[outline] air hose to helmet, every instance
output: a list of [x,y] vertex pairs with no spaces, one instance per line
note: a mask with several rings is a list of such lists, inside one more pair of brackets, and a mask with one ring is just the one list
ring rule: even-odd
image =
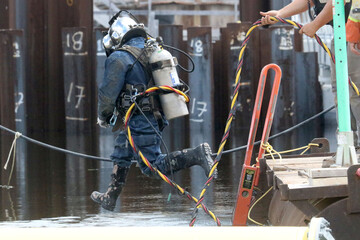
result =
[[187,57],[190,61],[192,65],[192,69],[190,70],[186,69],[182,66],[179,64],[178,63],[179,68],[188,73],[190,73],[194,71],[195,69],[195,64],[190,55],[183,51],[179,49],[178,48],[163,44],[164,47],[172,49],[181,53]]

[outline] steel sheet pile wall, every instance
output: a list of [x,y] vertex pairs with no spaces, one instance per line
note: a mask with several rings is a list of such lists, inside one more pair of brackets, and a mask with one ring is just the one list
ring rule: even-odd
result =
[[[65,70],[63,66],[63,58],[66,66],[67,61],[63,56],[61,35],[63,27],[85,27],[83,31],[86,35],[84,46],[92,46],[92,26],[93,22],[92,1],[58,1],[36,0],[18,0],[14,1],[5,1],[5,9],[9,11],[3,14],[2,4],[0,8],[0,24],[2,28],[10,27],[24,30],[23,47],[15,41],[8,45],[6,51],[1,50],[0,55],[4,58],[11,50],[15,56],[20,54],[20,58],[3,60],[0,61],[0,68],[17,72],[11,75],[15,80],[5,79],[0,91],[6,91],[0,93],[1,101],[1,111],[6,111],[6,116],[12,124],[1,121],[3,125],[15,130],[15,118],[16,120],[16,129],[30,137],[60,147],[65,147],[65,108],[64,77],[63,70],[67,73],[74,70],[75,74],[68,74],[68,81],[73,76],[79,80],[86,81],[87,86],[94,87],[92,78],[93,74],[91,57],[87,57],[83,64],[82,73],[78,72],[75,64]],[[67,204],[64,198],[58,196],[62,191],[75,191],[66,185],[65,179],[74,182],[79,182],[80,188],[76,188],[88,192],[89,181],[85,184],[88,174],[87,168],[93,168],[92,162],[86,166],[81,165],[77,166],[66,164],[65,155],[27,142],[27,152],[17,149],[26,156],[26,163],[22,160],[19,169],[22,184],[18,186],[17,193],[23,195],[25,200],[34,196],[51,205],[52,203]],[[36,218],[37,208],[42,206],[23,206],[24,215]],[[7,143],[1,142],[1,147],[6,149],[6,155],[9,150],[8,144],[13,140],[13,135],[5,141]],[[52,181],[48,188],[43,188],[44,179],[57,179],[61,182]],[[89,106],[86,110],[90,117],[94,116],[93,104],[85,103]],[[50,209],[52,215],[60,216],[64,215],[61,209]],[[94,98],[93,91],[88,88],[87,95],[90,100]],[[24,186],[30,178],[33,184]],[[76,128],[77,133],[82,133],[84,129]],[[88,48],[89,56],[92,54],[92,49]],[[74,145],[74,149],[81,151],[81,149]],[[90,120],[94,128],[95,121]],[[14,114],[14,109],[17,110],[17,115]],[[1,136],[7,135],[2,131]],[[9,85],[5,89],[5,84]],[[91,132],[88,128],[86,132]],[[20,120],[24,123],[19,124]]]
[[214,135],[214,128],[213,113],[214,100],[213,95],[214,91],[213,72],[212,68],[213,64],[211,28],[209,27],[193,27],[188,29],[188,35],[187,48],[188,52],[192,57],[196,66],[195,70],[189,77],[190,94],[191,100],[189,107],[190,117],[190,145],[194,147],[203,142],[208,142],[212,148],[213,147]]
[[[259,31],[253,31],[250,39],[243,55],[243,63],[240,78],[240,86],[236,106],[235,118],[233,120],[231,128],[229,142],[226,149],[242,146],[247,144],[247,139],[249,132],[254,100],[255,96],[260,69],[259,42]],[[251,25],[250,21],[242,23],[229,23],[226,28],[221,29],[221,39],[222,53],[221,58],[214,63],[222,66],[223,77],[219,79],[214,79],[217,85],[215,94],[216,98],[216,115],[221,115],[221,119],[217,121],[216,125],[222,130],[216,132],[222,136],[217,136],[216,141],[221,140],[225,127],[226,122],[229,112],[232,99],[232,95],[235,88],[236,74],[239,61],[239,55],[243,41],[247,32]],[[245,151],[236,153],[233,165],[237,164],[242,165]],[[234,176],[240,175],[240,171],[232,167],[227,171],[233,171]]]
[[[0,98],[0,124],[9,128],[15,129],[15,101],[14,97],[16,80],[16,62],[14,56],[13,44],[15,41],[15,35],[14,31],[8,30],[0,30]],[[15,136],[7,132],[2,131],[0,135],[0,145],[1,167],[5,165],[12,141]],[[0,184],[5,185],[7,184],[9,175],[9,171],[4,171],[0,171],[1,180]]]
[[[94,135],[92,131],[95,121],[95,117],[92,111],[93,104],[92,92],[91,59],[90,50],[92,46],[87,44],[92,35],[88,36],[85,28],[62,28],[62,35],[63,65],[64,85],[63,87],[65,95],[64,97],[65,107],[66,135],[66,149],[77,152],[90,153],[95,151],[91,151],[96,146],[93,142]],[[86,181],[87,169],[90,163],[82,160],[75,156],[67,156],[67,179],[71,182],[76,184],[77,193],[72,193],[74,190],[67,186],[67,190],[68,194],[86,194],[88,190]]]
[[269,10],[269,8],[270,0],[240,0],[239,3],[240,16],[240,20],[243,22],[249,21],[250,22],[254,22],[260,18],[262,16],[258,13],[261,11],[265,12]]
[[[307,54],[294,51],[300,45],[301,38],[297,36],[298,32],[291,26],[271,26],[270,28],[261,30],[260,36],[261,54],[261,65],[264,66],[269,63],[276,63],[282,68],[282,81],[273,123],[272,133],[277,133],[283,131],[322,110],[321,92],[318,80],[318,69],[317,60],[315,59],[316,53]],[[318,137],[322,135],[321,123],[321,119],[309,123],[306,127],[314,131],[308,132],[301,129],[294,131],[274,140],[270,141],[274,148],[278,150],[290,149],[296,147],[307,145],[314,137]],[[304,62],[305,59],[310,62]],[[307,65],[309,69],[305,68]]]
[[[89,139],[95,117],[92,114],[92,105],[93,99],[91,97],[92,82],[88,80],[91,79],[91,68],[89,58],[90,58],[89,51],[92,46],[88,46],[86,39],[90,38],[86,34],[85,28],[63,28],[62,35],[63,50],[64,82],[64,92],[66,128],[67,144],[67,148],[74,151],[85,150],[90,150],[91,146],[91,141],[86,143],[85,139]],[[88,145],[87,149],[84,147]]]

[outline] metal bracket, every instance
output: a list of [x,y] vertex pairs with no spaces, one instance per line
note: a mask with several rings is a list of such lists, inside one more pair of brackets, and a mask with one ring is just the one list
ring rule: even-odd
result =
[[358,163],[358,162],[355,149],[353,145],[353,132],[339,132],[338,135],[338,144],[336,156],[336,165],[341,166],[350,166]]

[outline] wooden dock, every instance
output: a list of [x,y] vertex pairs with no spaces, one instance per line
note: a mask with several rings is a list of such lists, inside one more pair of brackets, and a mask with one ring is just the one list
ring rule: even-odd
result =
[[311,199],[335,197],[344,197],[348,196],[348,189],[347,191],[348,180],[347,175],[334,177],[329,176],[327,177],[311,177],[315,169],[333,170],[330,168],[322,168],[323,163],[331,160],[332,156],[328,155],[329,156],[309,156],[271,160],[270,159],[266,160],[268,182],[274,186],[275,188],[280,190],[281,196],[281,200],[298,200]]
[[360,224],[360,164],[353,165],[349,167],[336,167],[332,164],[335,162],[334,153],[315,153],[316,154],[290,156],[276,159],[260,159],[260,166],[262,173],[262,177],[266,176],[266,184],[273,187],[272,198],[269,206],[268,217],[270,224],[274,226],[306,226],[312,217],[324,217],[330,224],[330,228],[335,239],[350,239],[359,234]]

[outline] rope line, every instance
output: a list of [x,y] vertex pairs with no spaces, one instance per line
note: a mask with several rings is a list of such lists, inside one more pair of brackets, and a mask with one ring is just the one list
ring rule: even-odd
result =
[[[112,162],[111,158],[106,158],[90,155],[80,153],[60,148],[41,142],[26,136],[26,135],[21,134],[18,138],[22,138],[27,141],[34,143],[43,147],[46,147],[53,150],[85,158],[102,161]],[[305,120],[294,126],[276,134],[270,136],[268,140],[270,140],[281,136],[292,131],[313,120],[327,113],[335,108],[335,105],[332,106]],[[235,152],[240,151],[246,149],[247,145],[244,145],[239,147],[223,151],[221,154],[226,154]],[[0,124],[0,129],[11,133],[15,135],[17,133],[16,132],[12,130],[1,125]],[[253,144],[257,145],[261,143],[261,141],[258,141]],[[214,157],[218,154],[214,153],[210,156]],[[137,161],[133,161],[134,164]]]
[[[297,151],[304,149],[306,149],[304,151],[299,154],[302,155],[313,146],[315,146],[319,147],[321,145],[314,143],[310,143],[306,146],[301,147],[289,150],[279,152],[275,150],[274,149],[268,142],[266,143],[261,145],[262,148],[269,152],[269,154],[265,154],[264,156],[268,156],[271,155],[273,161],[275,161],[275,159],[272,153],[273,152],[275,153],[280,157],[278,158],[282,159],[281,154]],[[252,204],[248,212],[248,219],[254,223],[258,225],[262,226],[265,225],[256,221],[251,218],[251,212],[255,205],[270,192],[273,188],[273,186],[272,186],[258,199]],[[257,163],[258,162],[258,158],[256,158]]]
[[10,148],[9,154],[6,162],[4,166],[4,170],[7,170],[7,167],[10,160],[11,155],[13,156],[12,160],[12,164],[11,169],[9,176],[8,183],[7,185],[1,187],[4,187],[8,189],[12,187],[10,184],[14,168],[16,159],[16,143],[17,139],[21,136],[21,133],[17,132],[16,131],[14,139]]
[[[202,202],[205,194],[207,190],[211,184],[212,180],[212,175],[218,165],[220,160],[226,143],[229,136],[229,131],[231,127],[231,123],[234,117],[236,109],[236,103],[239,92],[240,86],[240,77],[244,60],[244,53],[252,32],[254,29],[262,25],[260,20],[256,20],[258,21],[254,22],[247,32],[244,40],[240,48],[240,51],[238,59],[238,63],[235,82],[235,88],[231,99],[232,99],[231,105],[226,125],[224,132],[223,137],[219,145],[218,151],[215,158],[214,163],[210,172],[208,179],[204,185],[199,198],[199,202]],[[275,17],[269,17],[274,21],[285,23],[292,25],[300,29],[302,28],[302,25],[291,20]],[[315,39],[328,54],[335,63],[335,57],[329,49],[321,39],[315,33]],[[195,223],[198,211],[196,210],[201,205],[197,204],[193,211],[192,218],[189,225],[192,227]]]
[[273,186],[271,186],[261,197],[254,202],[250,208],[248,212],[248,219],[254,223],[260,226],[263,226],[264,224],[258,222],[252,219],[250,215],[251,215],[251,212],[254,206],[263,198],[273,189]]
[[[22,134],[18,137],[23,138],[28,141],[44,147],[61,152],[77,156],[81,157],[86,158],[104,161],[112,162],[113,161],[109,158],[106,158],[89,155],[76,152],[61,148],[45,143],[31,138]],[[0,129],[1,129],[14,134],[18,133],[14,131],[1,125],[0,124]]]

